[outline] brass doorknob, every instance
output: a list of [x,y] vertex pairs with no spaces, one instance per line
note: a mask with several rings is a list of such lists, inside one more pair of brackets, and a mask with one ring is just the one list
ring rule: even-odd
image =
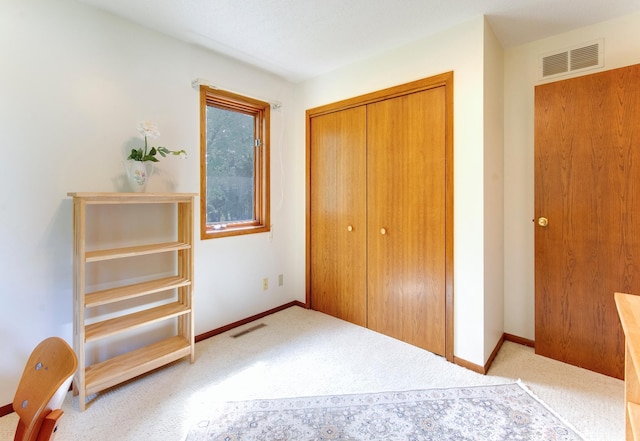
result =
[[542,227],[546,227],[548,224],[548,219],[544,217],[540,217],[538,220],[538,225]]
[[352,225],[348,225],[347,229],[350,233],[353,229]]

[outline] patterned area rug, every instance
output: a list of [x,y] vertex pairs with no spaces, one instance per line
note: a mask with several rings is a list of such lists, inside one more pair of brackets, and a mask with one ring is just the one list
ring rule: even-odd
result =
[[580,435],[537,398],[520,382],[504,385],[422,390],[351,395],[309,397],[225,403],[212,411],[213,418],[202,421],[190,430],[187,441],[260,441],[387,440],[417,441],[476,440],[582,440]]

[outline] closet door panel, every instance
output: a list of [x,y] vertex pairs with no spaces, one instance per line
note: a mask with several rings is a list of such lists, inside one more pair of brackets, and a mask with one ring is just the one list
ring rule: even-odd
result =
[[367,139],[368,143],[367,167],[368,213],[368,314],[369,328],[441,355],[445,355],[445,110],[446,104],[444,86],[430,89],[368,105]]
[[367,302],[366,279],[366,106],[362,106],[311,118],[311,139],[311,211],[310,239],[311,259],[311,308],[362,326],[366,326],[366,306]]

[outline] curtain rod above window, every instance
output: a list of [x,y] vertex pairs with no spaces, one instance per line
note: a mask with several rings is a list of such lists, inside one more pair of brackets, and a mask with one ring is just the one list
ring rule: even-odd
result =
[[[221,87],[207,80],[200,78],[195,78],[191,84],[194,89],[199,91],[201,85],[203,85],[215,89],[223,90],[240,95],[251,96],[251,95]],[[268,100],[253,96],[252,98],[258,99],[269,103],[272,110],[280,109],[282,107],[282,103],[278,101]]]

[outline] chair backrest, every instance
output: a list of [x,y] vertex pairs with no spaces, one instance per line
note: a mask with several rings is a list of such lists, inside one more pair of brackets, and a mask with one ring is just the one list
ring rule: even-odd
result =
[[13,402],[13,408],[20,418],[14,441],[32,441],[37,439],[44,420],[51,411],[61,407],[77,367],[77,357],[73,350],[63,339],[56,337],[50,337],[38,344],[29,357],[16,392]]

